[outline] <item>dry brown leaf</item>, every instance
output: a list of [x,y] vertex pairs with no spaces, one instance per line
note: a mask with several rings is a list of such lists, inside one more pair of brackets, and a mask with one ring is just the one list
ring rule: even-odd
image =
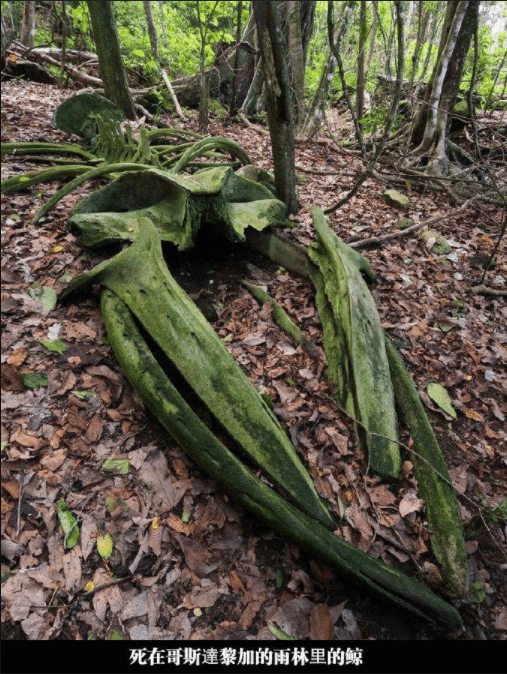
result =
[[76,322],[68,321],[66,328],[66,335],[69,340],[79,340],[84,337],[88,337],[92,339],[96,339],[97,335],[96,331],[91,328],[83,322]]
[[103,423],[99,413],[96,413],[91,419],[85,433],[85,441],[90,444],[98,442],[102,436],[103,430]]
[[28,432],[18,429],[11,436],[10,440],[17,442],[24,447],[29,447],[35,450],[39,450],[42,446],[44,444],[44,440]]
[[246,593],[246,588],[242,580],[236,571],[234,570],[229,572],[229,580],[231,587],[234,592],[239,592]]
[[67,593],[73,592],[79,588],[81,584],[81,560],[75,548],[74,548],[63,556],[63,569],[65,577],[65,583],[64,588]]
[[211,553],[206,548],[202,546],[196,541],[192,539],[187,539],[183,537],[173,534],[175,539],[177,540],[183,552],[187,566],[200,576],[204,576],[214,570],[218,567],[218,563],[207,564],[211,557]]
[[20,487],[18,481],[14,479],[8,480],[2,480],[1,487],[7,491],[13,499],[18,500],[20,492]]
[[40,464],[45,468],[53,472],[61,466],[65,460],[67,456],[67,452],[64,450],[56,450],[58,451],[50,452],[46,453],[42,459],[40,460]]
[[424,507],[424,503],[422,499],[418,498],[416,493],[412,490],[409,490],[403,497],[399,504],[399,511],[402,518],[414,512],[420,512]]
[[24,348],[20,348],[15,350],[11,353],[7,359],[7,363],[15,367],[19,367],[26,359],[28,355],[28,349]]
[[167,518],[166,517],[166,522],[170,528],[178,533],[181,533],[188,536],[192,533],[192,527],[189,523],[184,523],[178,516],[170,512]]
[[7,391],[19,392],[24,391],[25,387],[18,371],[12,364],[6,363],[1,363],[1,386],[2,390]]
[[313,606],[310,617],[310,640],[332,640],[334,635],[334,626],[332,617],[328,607],[324,604],[317,604]]
[[503,609],[500,613],[496,618],[493,624],[495,628],[496,628],[503,631],[507,631],[507,609]]

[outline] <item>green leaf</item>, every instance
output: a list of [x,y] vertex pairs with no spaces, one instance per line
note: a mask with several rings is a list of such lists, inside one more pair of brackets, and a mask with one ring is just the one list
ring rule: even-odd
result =
[[429,397],[443,410],[453,418],[456,419],[457,415],[452,405],[452,403],[448,393],[445,388],[440,385],[436,383],[430,383],[427,387],[427,392]]
[[79,399],[84,400],[88,398],[92,398],[97,396],[96,395],[93,391],[85,390],[73,390],[72,393],[75,396]]
[[57,294],[53,287],[45,286],[43,288],[33,287],[28,290],[30,297],[41,304],[42,308],[47,311],[51,311],[56,305],[57,301]]
[[113,549],[113,540],[110,534],[108,533],[103,536],[99,536],[97,540],[97,549],[101,557],[105,560],[110,559]]
[[65,543],[67,548],[72,548],[78,541],[80,532],[76,518],[73,516],[64,500],[60,499],[57,503],[57,513],[60,523],[65,534]]
[[21,376],[24,386],[28,388],[38,388],[42,387],[47,386],[49,382],[47,378],[44,374],[40,373],[27,373],[25,374],[21,373]]
[[66,343],[61,340],[39,340],[39,342],[50,351],[62,354],[66,351]]
[[108,496],[106,499],[106,508],[109,513],[113,512],[116,507],[116,501],[112,496]]
[[123,640],[122,634],[117,630],[114,629],[111,634],[110,636],[110,640]]
[[115,471],[121,474],[128,474],[130,469],[130,459],[107,459],[102,466],[102,470],[109,471]]
[[145,55],[144,51],[140,49],[135,49],[130,52],[134,55],[141,57],[144,57]]
[[268,622],[268,628],[275,637],[280,640],[296,640],[296,638],[285,633],[277,627],[274,623]]

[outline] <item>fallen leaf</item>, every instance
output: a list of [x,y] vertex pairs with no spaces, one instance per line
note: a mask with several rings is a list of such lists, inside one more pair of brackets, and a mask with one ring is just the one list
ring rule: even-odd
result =
[[334,635],[334,626],[332,617],[328,607],[324,604],[316,604],[312,609],[310,619],[310,640],[332,640]]
[[456,412],[453,407],[450,397],[446,389],[439,384],[435,383],[429,383],[427,387],[427,392],[429,397],[443,410],[453,418],[456,419],[457,417]]
[[[19,348],[21,349],[17,349],[10,354],[6,362],[15,367],[19,367],[26,359],[28,355],[28,349],[24,348]],[[2,368],[2,379],[4,375],[3,370],[3,365]]]
[[417,512],[421,511],[424,507],[424,503],[422,499],[418,498],[416,494],[410,489],[403,497],[399,505],[399,510],[401,517],[405,517],[413,512]]

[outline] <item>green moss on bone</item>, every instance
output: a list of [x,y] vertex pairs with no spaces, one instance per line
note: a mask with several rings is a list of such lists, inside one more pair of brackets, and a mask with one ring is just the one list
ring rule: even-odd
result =
[[[64,297],[90,283],[100,283],[110,289],[123,299],[140,322],[169,358],[212,413],[247,455],[267,473],[268,477],[285,489],[292,500],[313,517],[332,528],[332,521],[296,451],[275,417],[268,413],[258,393],[194,303],[172,278],[163,259],[160,238],[150,220],[143,219],[138,237],[134,243],[115,257],[74,280],[65,292]],[[146,296],[139,299],[139,289],[145,290]]]
[[[359,437],[367,448],[369,464],[373,470],[386,478],[398,478],[401,465],[393,391],[380,320],[372,297],[360,273],[361,268],[371,275],[371,270],[360,255],[341,241],[329,227],[321,209],[314,206],[311,210],[319,245],[309,247],[309,257],[317,266],[322,276],[327,303],[323,297],[322,286],[318,300],[324,312],[324,335],[327,339],[326,350],[328,354],[334,349],[347,354],[347,363],[340,357],[333,356],[331,376],[337,383],[341,403],[365,428],[358,427]],[[330,324],[331,320],[336,324],[333,328]]]
[[142,338],[126,305],[112,292],[103,290],[101,300],[102,311],[112,346],[124,371],[134,387],[138,390],[148,407],[182,447],[204,470],[224,488],[233,494],[253,515],[315,557],[337,568],[343,577],[351,580],[419,617],[449,627],[459,627],[461,623],[460,615],[456,610],[417,581],[373,558],[336,536],[325,527],[285,500],[253,474],[239,459],[214,436],[182,398],[163,372]]

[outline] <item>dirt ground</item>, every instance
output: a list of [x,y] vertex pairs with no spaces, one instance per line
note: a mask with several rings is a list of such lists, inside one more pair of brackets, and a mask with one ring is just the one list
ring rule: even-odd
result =
[[[31,224],[34,213],[59,187],[55,182],[42,184],[17,194],[2,194],[2,638],[6,640],[276,640],[276,629],[299,640],[437,640],[458,641],[505,640],[507,635],[507,533],[504,502],[507,478],[506,412],[507,310],[504,298],[473,294],[499,233],[503,215],[498,205],[478,202],[459,215],[449,193],[424,190],[408,182],[398,188],[410,198],[409,218],[415,223],[450,212],[435,228],[450,241],[451,253],[439,255],[417,233],[363,251],[379,279],[371,288],[383,324],[396,343],[421,395],[445,456],[457,494],[475,578],[483,582],[484,592],[456,602],[466,625],[461,632],[442,633],[340,580],[339,574],[267,530],[203,474],[148,413],[122,373],[107,340],[99,309],[97,289],[74,303],[47,308],[48,288],[60,292],[72,277],[105,259],[103,252],[84,252],[65,226],[72,207],[100,184],[87,184],[61,202],[38,227]],[[226,244],[204,234],[195,250],[182,255],[166,249],[169,270],[199,306],[257,389],[270,395],[277,415],[312,474],[319,492],[330,501],[338,535],[439,592],[441,578],[430,548],[427,524],[409,456],[404,454],[403,474],[398,483],[386,485],[367,472],[367,461],[357,445],[351,421],[331,400],[323,348],[318,359],[293,346],[272,320],[270,305],[262,306],[238,283],[243,277],[264,285],[317,347],[322,347],[322,331],[310,284],[241,246]],[[314,238],[309,206],[329,206],[350,188],[363,165],[357,154],[341,150],[324,136],[297,144],[300,208],[289,236],[307,246]],[[70,140],[49,125],[53,109],[71,92],[19,81],[2,86],[2,141]],[[345,242],[389,233],[402,215],[382,199],[386,185],[370,177],[357,196],[328,218],[331,226]],[[209,133],[238,140],[261,167],[271,169],[269,135],[260,127],[214,121]],[[63,499],[79,522],[80,542],[69,551],[57,515],[57,500]],[[426,386],[435,381],[448,390],[458,417],[455,421],[427,397]],[[485,280],[490,287],[506,291],[507,262],[504,244]],[[2,163],[3,177],[40,167],[16,155]],[[109,532],[115,547],[107,563],[98,554],[96,540]],[[107,458],[130,459],[128,474],[102,469]],[[44,342],[63,341],[61,353],[48,350]]]

